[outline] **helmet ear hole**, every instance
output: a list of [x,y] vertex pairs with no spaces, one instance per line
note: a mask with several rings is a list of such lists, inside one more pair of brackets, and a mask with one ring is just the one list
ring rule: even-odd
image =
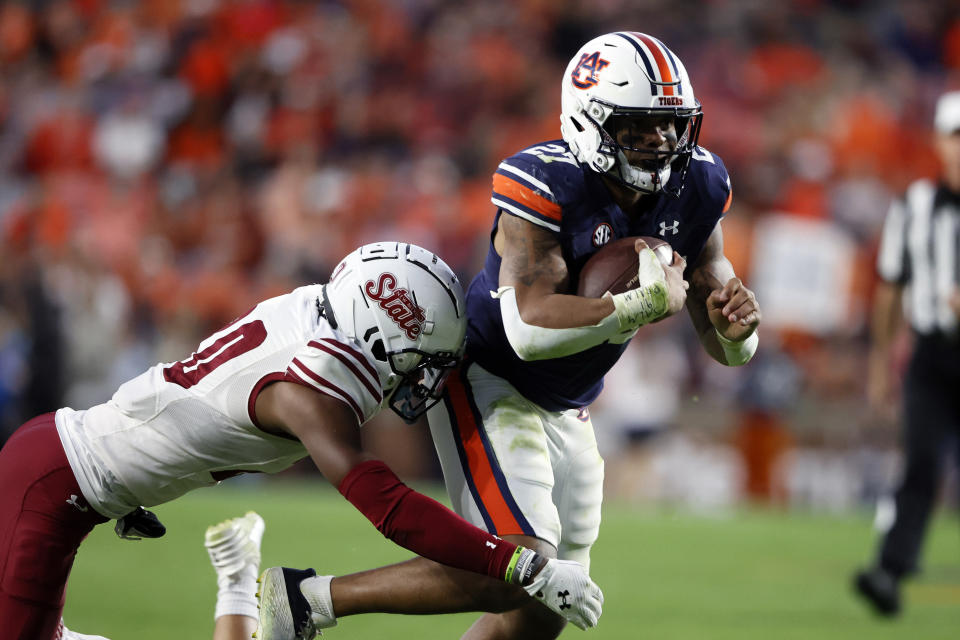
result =
[[576,128],[577,132],[582,132],[585,130],[584,129],[577,120],[577,119],[571,117],[570,120],[575,128]]
[[387,358],[383,341],[378,338],[371,347],[371,352],[377,360],[385,362],[387,361]]

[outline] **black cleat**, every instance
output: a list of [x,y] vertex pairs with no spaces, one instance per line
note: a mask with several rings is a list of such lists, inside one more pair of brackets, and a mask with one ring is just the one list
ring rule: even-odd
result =
[[899,583],[898,579],[888,572],[878,567],[858,572],[855,576],[853,585],[857,593],[869,603],[877,614],[887,617],[892,617],[899,614],[901,605]]

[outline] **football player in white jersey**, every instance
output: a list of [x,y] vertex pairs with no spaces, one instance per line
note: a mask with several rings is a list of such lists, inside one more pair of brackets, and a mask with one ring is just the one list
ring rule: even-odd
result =
[[[581,565],[555,561],[481,531],[434,501],[406,487],[386,465],[362,449],[359,427],[386,405],[410,422],[438,401],[447,373],[460,362],[466,328],[464,294],[453,272],[435,254],[413,245],[390,242],[362,246],[339,263],[328,283],[306,286],[264,302],[202,342],[194,354],[178,362],[159,364],[121,386],[110,401],[83,411],[66,408],[34,418],[19,428],[0,451],[0,613],[6,640],[51,640],[58,635],[67,579],[79,544],[94,526],[118,518],[118,534],[162,535],[162,526],[141,509],[177,498],[188,491],[246,471],[277,472],[309,454],[322,474],[382,532],[397,544],[438,562],[473,573],[479,591],[458,603],[444,600],[440,612],[471,609],[498,610],[548,584],[570,594],[561,600],[540,597],[543,603],[582,626],[592,626],[599,615],[602,596]],[[219,618],[252,630],[258,612],[251,584]],[[275,615],[278,624],[288,622],[306,635],[310,623],[294,603]],[[389,611],[425,612],[423,601],[400,594]],[[272,577],[295,586],[309,574],[286,570]],[[330,579],[318,578],[315,590],[330,592]]]

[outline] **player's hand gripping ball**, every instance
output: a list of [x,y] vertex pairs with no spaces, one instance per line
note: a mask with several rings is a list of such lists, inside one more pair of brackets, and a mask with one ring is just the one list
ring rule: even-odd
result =
[[[603,247],[588,260],[581,271],[578,284],[577,296],[598,298],[608,291],[612,294],[618,294],[638,286],[637,252],[635,248],[636,237],[628,237],[611,242]],[[664,265],[672,265],[674,253],[670,245],[662,239],[656,237],[640,236],[653,251]]]

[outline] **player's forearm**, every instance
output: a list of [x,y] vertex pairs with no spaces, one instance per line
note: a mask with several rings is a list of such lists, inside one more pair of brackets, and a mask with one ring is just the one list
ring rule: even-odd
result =
[[[538,360],[564,357],[607,342],[622,343],[630,338],[640,326],[656,321],[671,312],[671,300],[665,272],[657,256],[648,248],[638,254],[638,287],[614,294],[608,292],[600,298],[590,298],[557,294],[536,294],[529,288],[504,286],[492,295],[499,298],[504,330],[511,347],[522,360]],[[597,321],[594,314],[585,320],[572,311],[591,308],[607,314]],[[685,296],[684,292],[674,300],[680,304]]]
[[710,320],[705,305],[706,298],[709,293],[708,285],[703,283],[698,287],[693,283],[687,299],[686,307],[697,334],[700,343],[709,356],[721,364],[728,365],[726,357],[720,343],[716,329]]
[[745,338],[736,341],[726,340],[722,337],[710,320],[703,304],[694,298],[688,298],[687,309],[696,330],[700,342],[707,354],[719,363],[728,366],[739,366],[745,364],[753,357],[759,343],[758,334],[755,330]]
[[[564,328],[554,328],[537,325],[526,321],[518,307],[516,291],[511,287],[502,287],[495,293],[499,298],[501,314],[505,335],[514,351],[521,359],[527,361],[559,358],[574,354],[600,344],[617,336],[621,331],[615,311],[614,303],[609,299],[599,300],[608,304],[611,310],[596,323]],[[564,296],[568,298],[576,298],[573,296]]]
[[719,341],[715,328],[708,322],[706,327],[700,328],[699,326],[697,331],[699,340],[706,353],[713,359],[721,364],[728,365],[727,360]]
[[656,321],[669,312],[668,294],[662,276],[660,281],[616,294],[608,293],[602,298],[611,302],[613,310],[598,323],[588,326],[564,328],[549,328],[530,324],[523,319],[518,307],[515,290],[511,287],[501,287],[494,295],[499,298],[504,332],[514,352],[524,361],[552,359],[568,356],[607,342],[622,343],[632,337],[640,326]]
[[527,323],[544,328],[559,329],[587,327],[599,324],[615,310],[613,302],[608,298],[587,298],[579,296],[557,293],[539,295],[521,286],[515,287],[518,310],[523,320]]
[[518,547],[475,527],[439,503],[410,489],[381,461],[367,461],[354,468],[339,485],[340,492],[369,519],[384,536],[414,553],[443,564],[505,580]]

